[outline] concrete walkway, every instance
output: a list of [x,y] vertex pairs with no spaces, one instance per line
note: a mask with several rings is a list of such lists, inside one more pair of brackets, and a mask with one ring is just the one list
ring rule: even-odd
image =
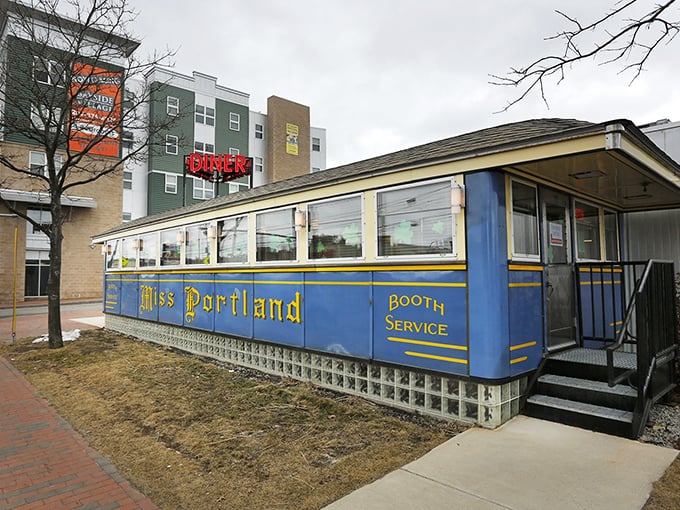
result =
[[59,416],[18,371],[13,368],[5,358],[0,357],[0,506],[3,510],[58,509],[102,510],[107,509],[129,510],[157,508],[151,501],[135,489],[121,476],[110,462],[88,446],[84,440]]
[[660,478],[679,452],[674,450],[526,417],[520,416],[496,430],[470,429],[436,448],[421,458],[327,506],[326,510],[418,510],[497,510],[502,509],[525,510],[587,510],[594,509],[639,510],[645,503],[652,489],[652,483]]

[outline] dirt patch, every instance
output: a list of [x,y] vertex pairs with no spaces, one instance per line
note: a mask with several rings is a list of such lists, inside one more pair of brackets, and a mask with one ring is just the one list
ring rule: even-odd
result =
[[460,432],[462,426],[396,411],[350,396],[339,394],[293,380],[267,376],[251,370],[207,362],[103,330],[83,331],[81,338],[56,351],[25,340],[13,345],[0,346],[0,353],[20,369],[57,410],[94,447],[110,459],[124,475],[160,507],[170,509],[239,508],[278,508],[317,509],[413,460]]

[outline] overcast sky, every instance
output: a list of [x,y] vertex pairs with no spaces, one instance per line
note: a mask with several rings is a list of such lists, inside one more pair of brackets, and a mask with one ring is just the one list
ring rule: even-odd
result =
[[[276,95],[310,106],[312,125],[327,128],[327,166],[331,167],[487,127],[532,118],[555,117],[580,119],[595,122],[624,118],[640,124],[664,118],[680,121],[680,39],[661,50],[647,63],[647,71],[631,84],[632,73],[619,75],[620,67],[606,67],[590,60],[574,67],[561,84],[547,87],[549,110],[536,93],[504,113],[495,113],[516,97],[514,88],[489,85],[490,74],[506,74],[511,66],[519,67],[557,48],[545,38],[569,27],[566,21],[554,12],[556,8],[589,22],[613,5],[615,0],[529,0],[472,2],[457,0],[234,0],[223,1],[131,0],[139,15],[131,31],[142,41],[140,55],[167,48],[177,49],[173,70],[189,75],[197,71],[217,77],[218,84],[250,93],[250,109],[265,112],[267,96]],[[639,0],[650,7],[655,0]],[[680,17],[680,8],[675,6],[676,17]]]

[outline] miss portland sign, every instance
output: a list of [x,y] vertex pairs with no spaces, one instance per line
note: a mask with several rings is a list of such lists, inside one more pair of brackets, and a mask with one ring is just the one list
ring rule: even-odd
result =
[[244,176],[252,175],[253,159],[242,155],[222,154],[211,154],[193,153],[185,156],[184,169],[185,173],[208,181],[222,183],[237,179]]

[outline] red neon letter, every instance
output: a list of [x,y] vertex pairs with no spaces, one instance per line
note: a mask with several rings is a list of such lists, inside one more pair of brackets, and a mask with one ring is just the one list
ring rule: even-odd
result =
[[189,154],[189,171],[192,173],[197,173],[201,171],[202,167],[202,162],[201,155],[196,153]]
[[245,175],[247,171],[245,166],[246,162],[246,157],[241,155],[236,155],[235,157],[234,172],[243,175]]

